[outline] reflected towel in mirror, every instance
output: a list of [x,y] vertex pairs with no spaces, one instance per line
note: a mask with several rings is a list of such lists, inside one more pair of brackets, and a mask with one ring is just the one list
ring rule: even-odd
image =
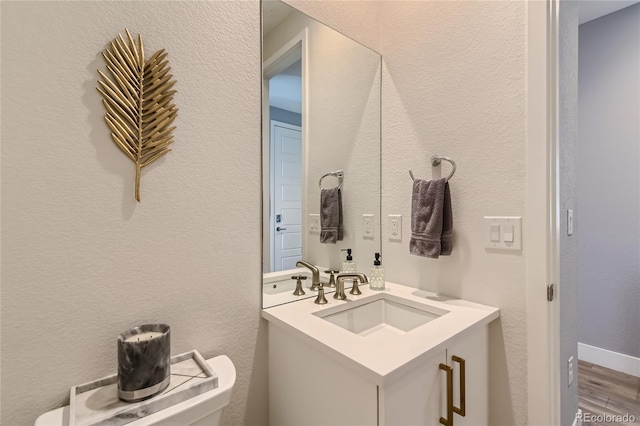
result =
[[338,241],[343,240],[343,217],[341,191],[340,188],[332,188],[330,189],[321,189],[321,206],[320,219],[321,225],[320,242],[326,244],[334,244]]

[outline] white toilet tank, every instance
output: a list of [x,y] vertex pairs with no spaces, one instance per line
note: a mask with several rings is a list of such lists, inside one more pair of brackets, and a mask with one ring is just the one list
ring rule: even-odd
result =
[[[236,371],[234,365],[228,357],[223,355],[206,360],[218,377],[218,387],[212,390],[127,424],[133,426],[146,426],[150,425],[165,426],[215,426],[221,424],[222,410],[229,404],[236,377]],[[67,426],[69,422],[69,407],[65,406],[45,413],[36,419],[35,426]]]

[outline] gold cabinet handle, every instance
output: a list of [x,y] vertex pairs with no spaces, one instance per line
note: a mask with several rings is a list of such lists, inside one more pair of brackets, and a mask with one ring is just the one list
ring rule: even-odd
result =
[[440,370],[444,370],[447,375],[447,387],[446,391],[447,405],[447,418],[440,417],[440,423],[445,426],[453,426],[453,415],[454,411],[453,402],[453,369],[447,365],[440,363],[439,366]]
[[460,367],[460,407],[453,406],[453,411],[458,414],[464,417],[466,412],[466,389],[465,366],[465,360],[457,356],[453,355],[451,360],[458,363]]

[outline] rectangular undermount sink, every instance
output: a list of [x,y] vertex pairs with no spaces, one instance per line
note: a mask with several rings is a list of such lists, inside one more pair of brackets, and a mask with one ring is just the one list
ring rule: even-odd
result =
[[385,293],[381,293],[357,301],[351,302],[325,310],[312,313],[315,315],[340,327],[361,336],[367,336],[375,334],[403,334],[440,317],[449,312],[442,309],[408,300]]

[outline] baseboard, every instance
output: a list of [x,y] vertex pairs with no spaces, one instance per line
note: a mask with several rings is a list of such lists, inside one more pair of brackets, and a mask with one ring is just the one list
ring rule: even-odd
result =
[[572,426],[582,426],[582,410],[580,409],[579,408],[572,424]]
[[578,342],[578,359],[585,361],[638,377],[640,377],[640,358],[635,357],[592,346]]

